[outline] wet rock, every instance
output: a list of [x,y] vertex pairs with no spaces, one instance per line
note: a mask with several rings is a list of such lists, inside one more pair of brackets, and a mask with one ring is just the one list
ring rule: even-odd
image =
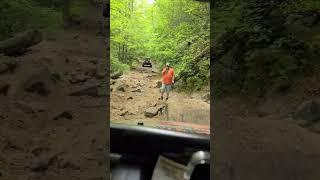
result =
[[110,79],[117,79],[124,74],[121,72],[117,72],[113,73],[110,77],[112,78]]
[[2,81],[0,81],[0,94],[6,96],[8,92],[10,86],[9,83]]
[[73,119],[73,115],[69,112],[67,111],[65,111],[59,114],[55,117],[54,116],[54,120],[57,120],[63,118],[69,119]]
[[294,114],[293,117],[295,119],[300,121],[300,125],[306,125],[311,124],[320,120],[320,100],[318,99],[316,100],[311,100],[303,102],[297,109]]

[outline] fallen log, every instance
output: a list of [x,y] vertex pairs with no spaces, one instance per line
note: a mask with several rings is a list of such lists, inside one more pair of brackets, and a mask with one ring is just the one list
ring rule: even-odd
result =
[[41,32],[40,32],[37,30],[28,30],[13,37],[0,42],[0,54],[2,54],[2,53],[7,56],[18,56],[23,54],[27,51],[29,47],[33,46],[41,42],[42,41],[42,37]]

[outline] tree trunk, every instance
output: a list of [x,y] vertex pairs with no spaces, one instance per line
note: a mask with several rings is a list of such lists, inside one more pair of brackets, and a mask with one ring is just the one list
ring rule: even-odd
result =
[[122,60],[121,59],[121,44],[119,42],[118,47],[118,59],[121,63]]
[[63,19],[65,26],[69,26],[71,22],[71,18],[70,7],[71,3],[70,1],[72,0],[61,0],[63,1],[62,6],[62,13]]

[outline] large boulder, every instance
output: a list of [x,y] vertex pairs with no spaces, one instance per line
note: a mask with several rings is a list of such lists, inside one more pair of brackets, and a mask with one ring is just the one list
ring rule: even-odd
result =
[[41,96],[48,96],[53,90],[54,86],[54,82],[52,79],[52,74],[50,70],[46,67],[42,66],[32,66],[30,67],[27,66],[25,71],[21,72],[19,72],[18,77],[19,77],[18,81],[13,83],[12,88],[11,87],[9,92],[11,96],[15,96],[20,95],[24,93],[30,93],[37,94]]
[[118,72],[116,72],[112,74],[111,74],[110,78],[111,76],[111,79],[117,79],[124,74],[120,71]]
[[316,100],[311,100],[303,102],[297,109],[293,115],[294,119],[299,120],[302,124],[300,125],[305,125],[312,124],[320,120],[320,100],[318,99],[314,99]]
[[162,103],[155,103],[155,104],[145,110],[144,115],[147,117],[151,118],[157,115],[158,115],[159,112],[162,112],[163,108],[164,110],[165,105]]
[[28,48],[32,46],[37,44],[42,41],[42,35],[40,31],[36,30],[30,30],[26,31],[6,40],[0,42],[0,54],[3,53],[6,55],[11,56],[15,56],[20,55],[26,52]]
[[120,91],[125,92],[128,87],[128,85],[124,84],[119,84],[116,88],[117,91]]
[[150,107],[146,109],[144,113],[145,116],[151,118],[157,115],[159,111],[159,108],[157,107]]

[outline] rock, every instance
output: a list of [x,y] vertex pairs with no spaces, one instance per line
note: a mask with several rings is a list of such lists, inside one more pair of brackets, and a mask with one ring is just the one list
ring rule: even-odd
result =
[[206,102],[210,102],[210,93],[208,93],[204,95],[203,94],[202,99]]
[[125,89],[129,87],[125,84],[121,84],[117,86],[116,89],[118,91],[126,92],[125,91],[127,90]]
[[112,78],[110,79],[117,79],[124,74],[120,71],[118,72],[113,73],[110,77]]
[[52,75],[48,68],[40,66],[41,67],[37,67],[30,65],[30,67],[26,67],[26,71],[22,72],[21,72],[19,80],[15,83],[13,85],[9,92],[11,96],[18,96],[22,94],[25,92],[37,94],[41,96],[48,96],[52,91],[53,86]]
[[78,72],[82,70],[80,67],[76,67],[75,70]]
[[15,56],[20,55],[26,52],[28,48],[41,42],[42,40],[42,35],[40,31],[36,30],[28,30],[13,37],[0,42],[0,54],[3,53],[6,55],[11,56]]
[[89,62],[95,65],[97,64],[97,60],[95,59],[91,59],[93,60],[89,60]]
[[67,65],[70,61],[71,60],[67,57],[65,57],[65,63],[67,63]]
[[113,85],[117,82],[115,80],[111,80],[110,83],[112,85]]
[[122,111],[124,112],[120,112],[120,116],[125,116],[129,114],[129,112],[127,111]]
[[144,113],[145,116],[148,117],[153,117],[157,115],[158,115],[159,112],[162,111],[163,107],[164,109],[164,104],[159,103],[159,105],[157,102],[156,106],[154,106],[147,108],[147,109]]
[[58,160],[58,155],[62,153],[57,153],[57,154],[52,156],[46,155],[44,155],[34,160],[33,161],[31,166],[31,170],[34,172],[43,172],[47,170],[48,170],[48,168]]
[[68,81],[72,84],[83,83],[87,81],[88,80],[88,76],[87,76],[83,74],[79,74],[75,75],[71,80]]
[[127,100],[133,99],[134,98],[130,96],[130,97],[127,98]]
[[304,102],[298,107],[293,116],[293,118],[297,120],[304,121],[304,123],[308,124],[313,123],[320,120],[320,100],[310,100]]
[[54,120],[57,120],[63,118],[69,119],[73,119],[73,115],[69,112],[67,111],[65,111],[59,114],[55,117],[54,116]]
[[150,107],[147,109],[146,110],[144,113],[145,116],[150,118],[156,116],[158,114],[159,110],[157,107]]
[[44,82],[40,81],[36,82],[35,82],[31,84],[27,87],[25,89],[27,92],[36,93],[42,96],[46,96],[51,93],[50,92],[50,91]]
[[11,72],[17,67],[17,63],[13,58],[6,56],[0,55],[0,73],[4,73],[8,71],[12,71]]
[[98,87],[97,85],[87,85],[85,86],[84,86],[74,91],[69,94],[71,96],[85,96],[85,95],[89,96],[96,97],[100,96],[99,92]]
[[60,162],[59,160],[57,167],[60,169],[68,169],[79,170],[80,168],[81,167],[72,162],[67,160],[61,160]]
[[139,88],[137,89],[130,91],[132,92],[141,92],[143,91]]
[[0,94],[1,94],[5,96],[7,95],[8,91],[8,90],[10,86],[9,84],[3,81],[0,81]]
[[162,86],[162,82],[161,81],[157,81],[157,83],[155,87],[156,88],[160,88]]
[[20,101],[18,101],[14,103],[17,108],[22,110],[24,112],[28,114],[30,114],[38,112],[44,112],[45,110],[45,108],[41,105],[37,104],[39,105],[34,105],[34,104],[32,105],[28,103]]
[[60,81],[62,79],[61,76],[58,72],[55,72],[51,74],[51,79],[56,82],[56,81]]

